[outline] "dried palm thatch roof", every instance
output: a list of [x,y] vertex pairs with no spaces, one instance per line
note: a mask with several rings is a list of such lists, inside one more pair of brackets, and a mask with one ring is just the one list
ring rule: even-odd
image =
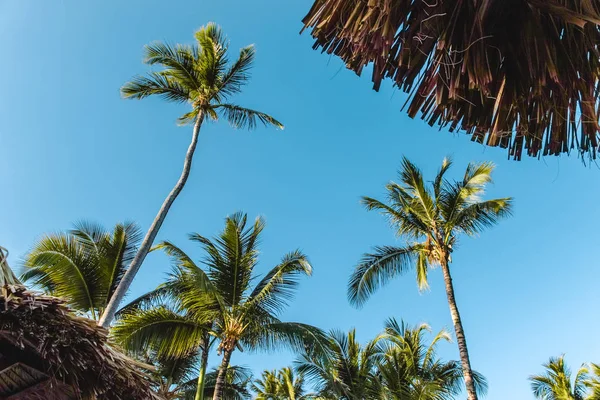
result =
[[514,159],[520,159],[524,151],[528,156],[557,155],[574,149],[595,159],[599,144],[598,106],[600,67],[600,0],[316,0],[303,22],[316,40],[314,47],[339,56],[349,68],[359,74],[367,64],[372,64],[374,89],[378,90],[384,78],[389,78],[402,90],[410,94],[406,105],[409,117],[419,116],[431,125],[464,130],[477,142],[507,148]]
[[[107,331],[91,320],[74,315],[61,299],[37,294],[29,291],[19,284],[8,284],[14,277],[3,257],[0,267],[0,281],[4,282],[0,296],[0,399],[103,399],[107,400],[128,399],[159,399],[151,392],[147,375],[139,370],[140,365],[107,345]],[[0,249],[0,258],[3,253]]]

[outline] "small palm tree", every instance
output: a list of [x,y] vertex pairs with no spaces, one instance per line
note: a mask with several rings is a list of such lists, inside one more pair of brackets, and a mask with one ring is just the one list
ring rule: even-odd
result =
[[[451,400],[461,393],[463,380],[462,369],[459,362],[454,361],[444,362],[436,357],[437,346],[440,341],[450,341],[450,335],[443,330],[436,334],[430,344],[425,343],[424,334],[432,330],[426,323],[415,327],[409,327],[404,322],[398,323],[395,319],[391,319],[386,322],[384,333],[379,336],[379,344],[383,349],[383,356],[377,367],[378,382],[380,382],[382,398],[393,400]],[[486,380],[480,375],[474,372],[474,377],[479,393],[483,393],[487,388]]]
[[363,347],[356,339],[356,334],[354,329],[347,334],[336,330],[330,332],[329,337],[327,351],[316,353],[308,349],[296,362],[296,370],[307,378],[316,389],[316,397],[323,399],[362,400],[377,397],[379,386],[376,375],[376,367],[383,355],[382,349],[377,345],[377,340],[370,341]]
[[255,380],[252,386],[253,391],[257,394],[256,399],[259,400],[299,400],[306,397],[304,387],[304,376],[300,374],[295,375],[293,370],[289,366],[277,371],[264,371],[260,379]]
[[71,231],[46,235],[36,243],[25,258],[22,279],[36,285],[49,294],[64,298],[72,308],[96,320],[102,314],[125,273],[128,265],[133,259],[142,235],[134,223],[117,224],[112,231],[107,231],[100,225],[88,222],[79,222]]
[[136,77],[122,87],[121,92],[126,99],[142,99],[156,94],[169,102],[186,103],[192,108],[178,119],[181,124],[193,123],[192,139],[186,154],[182,173],[176,184],[163,203],[150,228],[144,238],[140,248],[100,320],[102,326],[107,327],[113,319],[119,305],[151,248],[155,238],[173,203],[183,188],[188,178],[201,127],[205,120],[217,121],[221,117],[225,119],[235,128],[254,129],[258,123],[283,128],[282,124],[274,118],[262,112],[238,106],[229,102],[230,97],[241,92],[242,87],[249,81],[249,71],[254,61],[255,53],[253,46],[248,46],[241,49],[238,58],[229,65],[228,52],[228,40],[217,25],[210,23],[196,32],[196,45],[171,45],[159,42],[146,46],[144,62],[150,65],[160,65],[163,69],[159,71]]
[[[215,339],[210,335],[212,326],[201,318],[197,318],[194,313],[184,309],[180,304],[176,293],[167,289],[168,284],[137,299],[118,312],[118,319],[111,331],[112,338],[127,352],[138,357],[143,356],[150,351],[153,359],[160,365],[165,364],[180,363],[191,358],[198,361],[199,366],[195,380],[195,400],[203,400],[205,395],[206,375],[209,354]],[[173,274],[171,281],[179,279],[179,275]]]
[[[196,398],[197,386],[198,367],[200,360],[200,353],[193,353],[187,356],[179,358],[165,358],[157,357],[156,353],[153,353],[144,359],[146,363],[153,366],[154,370],[149,373],[153,377],[152,384],[154,391],[160,395],[160,398],[167,400],[191,400]],[[251,378],[251,372],[245,368],[233,366],[229,368],[224,393],[224,398],[228,400],[243,400],[249,398],[249,392],[247,388]],[[212,397],[216,375],[216,371],[211,371],[206,376],[206,385],[203,389],[205,398]]]
[[462,181],[450,182],[443,177],[451,165],[451,160],[445,159],[431,187],[426,186],[421,171],[407,159],[403,158],[401,169],[399,173],[400,183],[392,182],[386,186],[388,193],[388,203],[364,196],[363,201],[368,210],[379,210],[389,219],[397,234],[407,239],[407,245],[403,247],[384,246],[375,248],[374,253],[365,255],[351,276],[348,291],[350,303],[361,306],[378,287],[412,268],[416,269],[417,283],[420,289],[428,288],[427,278],[430,267],[441,266],[451,315],[455,330],[469,400],[477,400],[476,386],[470,362],[463,326],[456,302],[450,271],[451,256],[460,234],[472,236],[497,223],[499,219],[510,214],[512,198],[502,198],[484,201],[480,200],[486,185],[491,182],[491,174],[494,168],[492,163],[469,164]]
[[543,365],[546,370],[543,375],[532,376],[529,378],[534,396],[538,399],[545,400],[576,400],[595,399],[595,397],[586,397],[587,387],[589,385],[588,368],[584,365],[578,370],[574,379],[564,360],[564,355],[557,358],[551,358],[547,363]]

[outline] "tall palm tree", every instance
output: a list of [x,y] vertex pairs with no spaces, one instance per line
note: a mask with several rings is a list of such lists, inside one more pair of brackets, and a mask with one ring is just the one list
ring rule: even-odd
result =
[[255,380],[252,385],[252,389],[256,394],[256,400],[299,400],[306,397],[304,386],[304,376],[301,374],[295,374],[291,368],[286,367],[276,371],[264,371],[259,379]]
[[118,223],[111,232],[96,223],[80,222],[70,231],[46,235],[39,240],[25,257],[22,279],[36,285],[49,294],[64,298],[72,308],[96,320],[100,317],[123,277],[128,265],[133,259],[141,238],[140,230],[134,223]]
[[[425,343],[424,335],[431,330],[427,323],[414,327],[409,327],[404,322],[398,323],[395,319],[391,319],[386,322],[384,333],[378,337],[383,350],[383,356],[377,367],[378,380],[381,385],[382,398],[392,400],[451,400],[461,393],[463,378],[461,366],[455,361],[445,362],[436,357],[437,346],[440,341],[450,341],[450,335],[444,330],[437,333],[429,344]],[[481,375],[473,373],[479,393],[485,392],[487,385],[485,380]]]
[[[321,330],[306,324],[279,321],[278,316],[295,292],[299,277],[312,275],[312,268],[304,254],[296,250],[285,255],[280,263],[272,269],[252,288],[250,283],[257,278],[253,272],[258,262],[258,242],[265,225],[263,218],[257,218],[251,226],[247,228],[247,216],[240,212],[226,218],[225,227],[221,234],[212,240],[196,233],[190,235],[190,240],[199,243],[206,254],[202,267],[193,262],[188,255],[172,243],[164,242],[155,247],[163,250],[175,260],[177,272],[162,287],[138,300],[133,304],[151,303],[166,293],[175,299],[180,311],[185,311],[186,315],[181,317],[181,323],[171,325],[167,335],[171,340],[159,342],[165,354],[176,356],[185,354],[196,349],[203,335],[201,327],[209,326],[210,336],[219,339],[218,352],[223,356],[215,384],[214,400],[221,399],[227,370],[234,349],[267,350],[284,346],[301,351],[306,346],[319,347],[324,339]],[[132,325],[118,324],[113,331],[116,336],[126,336]],[[150,333],[146,337],[148,341],[165,336],[159,331],[154,337]],[[155,333],[164,328],[155,328]]]
[[357,341],[354,328],[346,334],[336,330],[330,332],[329,337],[327,351],[315,353],[309,349],[299,357],[295,364],[298,372],[304,375],[315,386],[318,397],[324,399],[361,400],[378,397],[379,387],[376,376],[376,367],[383,355],[382,349],[377,345],[377,340],[370,341],[364,347]]
[[588,382],[588,368],[584,365],[579,369],[573,379],[571,373],[564,360],[564,355],[557,358],[552,357],[547,363],[543,365],[546,370],[544,374],[532,376],[529,378],[534,396],[538,399],[545,400],[580,400],[589,399],[586,396]]
[[112,321],[119,305],[148,253],[161,226],[171,206],[183,188],[188,178],[201,127],[204,121],[217,121],[220,116],[236,128],[254,129],[258,123],[283,128],[281,123],[268,114],[229,103],[229,99],[240,92],[249,79],[249,71],[253,63],[255,54],[253,46],[248,46],[241,49],[238,57],[233,63],[229,64],[228,51],[229,43],[219,27],[212,22],[195,32],[196,45],[171,45],[159,42],[146,46],[144,62],[150,65],[159,65],[162,69],[156,72],[151,72],[144,76],[137,76],[123,86],[120,93],[127,99],[142,99],[155,94],[171,102],[186,103],[192,108],[178,119],[181,124],[193,124],[192,139],[186,154],[182,174],[165,200],[144,238],[140,248],[100,320],[102,326],[107,327]]
[[456,301],[450,270],[451,256],[460,234],[472,236],[497,223],[499,219],[510,214],[512,198],[502,198],[483,201],[479,198],[483,193],[486,185],[492,181],[491,176],[494,167],[492,163],[469,164],[461,181],[451,182],[443,178],[451,165],[451,160],[445,159],[430,188],[425,184],[421,171],[405,157],[399,174],[400,183],[391,182],[386,187],[388,194],[388,204],[367,196],[362,199],[368,210],[379,210],[388,218],[397,235],[405,238],[407,242],[404,247],[384,246],[376,247],[373,253],[364,255],[352,275],[349,283],[348,294],[351,303],[360,306],[383,284],[414,267],[419,288],[424,290],[428,285],[427,277],[430,267],[441,266],[451,315],[454,326],[469,400],[477,400],[477,394],[463,327]]

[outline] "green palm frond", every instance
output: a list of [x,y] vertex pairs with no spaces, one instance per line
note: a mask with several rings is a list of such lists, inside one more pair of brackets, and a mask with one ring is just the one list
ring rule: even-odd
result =
[[243,346],[253,351],[266,351],[268,352],[283,349],[299,352],[309,348],[316,352],[320,352],[325,351],[327,341],[326,336],[322,330],[313,326],[307,324],[292,322],[285,322],[275,321],[267,324],[260,322],[254,326],[250,326],[244,337],[240,340]]
[[219,91],[225,97],[227,97],[241,92],[241,88],[247,83],[250,78],[249,71],[251,69],[255,56],[255,50],[253,45],[251,45],[241,49],[238,59],[233,63],[227,72],[225,72],[219,85]]
[[112,328],[111,333],[114,340],[127,351],[138,354],[142,354],[150,348],[157,353],[158,357],[175,358],[185,356],[197,350],[201,344],[209,321],[199,321],[180,314],[164,306],[159,306],[151,309],[140,309],[131,313],[123,314],[117,324]]
[[478,202],[467,206],[454,215],[452,220],[448,222],[457,229],[471,236],[479,233],[485,229],[496,225],[501,219],[512,215],[512,206],[513,202],[512,198],[502,198]]
[[408,159],[403,157],[399,174],[399,176],[406,188],[408,188],[412,197],[411,206],[412,211],[420,216],[426,224],[431,224],[435,222],[435,216],[434,201],[431,196],[425,185],[422,174],[419,168]]
[[354,305],[359,306],[363,305],[370,296],[380,287],[386,284],[395,277],[406,273],[409,269],[414,267],[412,262],[417,253],[413,247],[376,246],[373,253],[365,254],[362,259],[356,267],[350,279],[348,289],[348,297],[350,302]]
[[138,227],[132,223],[116,224],[112,231],[108,231],[100,225],[86,221],[82,221],[75,224],[73,229],[65,233],[47,235],[35,244],[25,259],[23,278],[50,294],[65,298],[73,308],[94,318],[98,317],[110,299],[133,257],[141,238],[141,233]]
[[261,123],[265,126],[273,126],[279,129],[283,129],[284,125],[273,117],[265,113],[232,104],[220,104],[214,109],[219,113],[229,122],[231,126],[237,129],[245,129],[252,130],[256,128],[258,123]]
[[95,256],[89,257],[82,247],[78,246],[77,239],[71,235],[65,234],[57,234],[43,237],[40,241],[35,244],[33,250],[26,256],[24,267],[27,272],[23,275],[22,280],[33,279],[32,283],[46,291],[50,292],[54,295],[67,299],[72,307],[83,312],[90,312],[93,318],[99,305],[95,303],[95,292],[99,290],[100,274],[96,273],[96,268],[98,261]]
[[180,45],[173,47],[168,44],[161,42],[155,42],[145,47],[145,53],[144,62],[150,65],[159,64],[166,68],[163,72],[158,74],[163,76],[172,82],[176,82],[180,87],[185,88],[188,92],[199,91],[201,87],[201,76],[199,76],[195,66],[194,50],[190,46]]
[[293,297],[298,284],[298,279],[301,275],[308,276],[312,275],[312,268],[306,256],[297,250],[284,256],[282,262],[271,270],[256,286],[250,295],[247,303],[249,307],[258,306],[274,314],[281,312],[284,307],[288,305],[288,301]]
[[219,26],[213,23],[209,23],[200,29],[195,34],[196,40],[200,48],[200,54],[197,59],[196,68],[200,72],[203,77],[203,86],[213,89],[211,95],[216,95],[218,101],[220,97],[218,91],[220,81],[225,73],[228,62],[227,54],[228,48],[228,41]]
[[155,72],[151,72],[144,76],[136,76],[129,82],[123,85],[121,89],[121,93],[124,98],[141,99],[154,95],[158,95],[168,101],[183,103],[191,100],[191,96],[190,89],[171,77]]
[[167,282],[165,282],[155,289],[151,291],[141,295],[124,306],[117,312],[117,316],[119,316],[128,313],[136,312],[137,310],[153,308],[166,303],[172,303],[177,301],[175,293],[175,288]]
[[452,165],[452,159],[448,157],[443,159],[442,164],[437,174],[433,184],[434,194],[434,198],[437,199],[440,197],[441,190],[443,186],[444,181],[444,177],[446,173]]

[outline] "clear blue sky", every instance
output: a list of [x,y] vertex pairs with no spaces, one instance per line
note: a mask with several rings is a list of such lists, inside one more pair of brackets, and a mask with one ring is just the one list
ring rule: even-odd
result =
[[[372,246],[396,243],[383,218],[360,207],[360,195],[382,196],[384,184],[394,177],[402,155],[410,157],[432,176],[444,155],[453,155],[458,175],[469,161],[493,160],[498,166],[490,196],[515,196],[515,216],[476,239],[462,239],[453,266],[458,303],[462,313],[474,367],[490,380],[489,400],[531,399],[527,376],[540,371],[548,357],[565,353],[573,369],[585,361],[600,362],[600,349],[597,343],[600,269],[598,265],[599,171],[596,165],[584,167],[577,156],[508,162],[505,150],[488,148],[472,143],[465,135],[438,131],[399,112],[405,95],[387,86],[379,93],[372,92],[368,76],[359,79],[336,59],[312,50],[310,36],[297,34],[310,1],[113,1],[94,2],[58,1],[0,1],[0,184],[0,243],[10,249],[13,266],[42,233],[70,228],[72,222],[85,218],[110,226],[118,221],[134,220],[146,229],[180,172],[191,129],[176,127],[175,119],[186,107],[166,104],[159,100],[122,101],[118,88],[133,75],[147,70],[141,62],[143,45],[154,40],[190,43],[196,29],[210,20],[219,23],[230,37],[232,50],[254,42],[258,51],[252,81],[238,103],[270,112],[286,124],[285,132],[263,129],[250,133],[232,130],[227,124],[209,125],[203,130],[191,177],[160,232],[159,239],[169,239],[199,258],[198,249],[186,242],[186,233],[196,231],[208,236],[218,232],[226,215],[238,210],[267,217],[268,226],[263,239],[261,271],[273,266],[284,253],[298,247],[308,254],[314,266],[314,276],[301,283],[299,294],[283,318],[314,324],[326,329],[356,327],[362,341],[376,335],[387,317],[403,318],[410,323],[429,322],[435,330],[452,327],[439,270],[431,273],[431,291],[419,295],[413,276],[403,277],[377,293],[362,310],[354,310],[346,300],[346,281],[358,257]],[[151,253],[134,283],[133,295],[156,287],[170,267],[165,256]],[[256,371],[288,365],[294,356],[284,351],[279,354],[235,354],[232,362],[252,366]],[[453,343],[441,347],[441,355],[446,359],[459,357]]]

